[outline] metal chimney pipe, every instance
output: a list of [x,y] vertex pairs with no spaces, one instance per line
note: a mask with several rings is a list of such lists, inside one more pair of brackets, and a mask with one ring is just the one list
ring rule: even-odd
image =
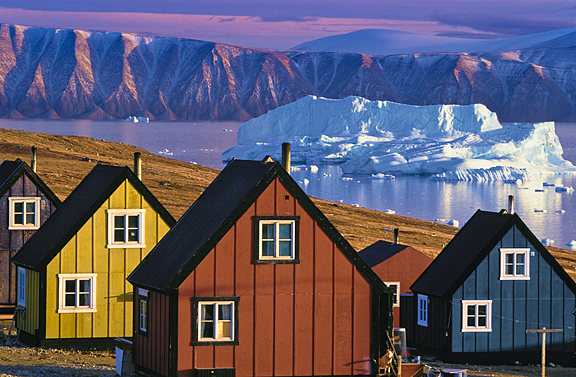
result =
[[509,195],[508,198],[508,212],[509,214],[513,214],[514,212],[514,197],[513,195]]
[[31,149],[31,168],[33,172],[36,172],[37,164],[37,148],[36,146],[32,146]]
[[286,142],[282,144],[282,165],[286,171],[290,174],[291,156],[290,147],[290,143]]
[[399,228],[394,228],[393,231],[394,236],[394,240],[393,244],[398,244],[399,230]]
[[142,178],[142,173],[141,156],[141,152],[135,152],[134,155],[134,172],[135,174],[138,178],[140,181]]

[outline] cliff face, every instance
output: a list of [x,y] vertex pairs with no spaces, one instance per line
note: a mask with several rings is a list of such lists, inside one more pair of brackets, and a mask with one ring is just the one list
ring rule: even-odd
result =
[[576,120],[576,37],[564,39],[558,46],[509,52],[491,52],[475,54],[414,54],[383,56],[372,56],[357,54],[257,50],[222,44],[174,38],[148,37],[130,34],[22,27],[3,24],[0,28],[0,117],[122,119],[130,115],[141,115],[156,119],[246,120],[310,94],[331,98],[343,98],[352,94],[374,100],[386,100],[415,105],[482,103],[497,113],[501,121],[522,121],[526,122]]

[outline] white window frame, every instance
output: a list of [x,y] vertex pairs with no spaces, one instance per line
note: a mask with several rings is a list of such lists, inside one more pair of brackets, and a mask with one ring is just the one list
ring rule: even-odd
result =
[[395,303],[393,300],[393,306],[396,307],[400,307],[400,283],[398,282],[385,282],[386,285],[391,286],[395,286],[396,288],[396,298]]
[[[296,251],[296,220],[292,219],[288,220],[272,219],[259,219],[258,230],[259,239],[258,242],[258,260],[294,260]],[[291,254],[288,256],[279,256],[279,245],[281,240],[279,237],[279,224],[291,224]],[[275,228],[274,240],[274,256],[265,256],[262,254],[263,250],[262,246],[264,240],[262,236],[263,234],[263,224],[274,224]]]
[[[107,209],[108,221],[108,227],[107,248],[145,248],[145,209]],[[125,224],[124,228],[125,232],[125,240],[122,242],[114,242],[114,220],[115,216],[124,216],[125,220]],[[138,241],[127,241],[128,231],[128,216],[138,216],[138,228],[139,234]]]
[[17,302],[18,306],[25,307],[26,289],[26,269],[22,267],[18,267],[18,285],[17,289],[18,297]]
[[424,295],[418,294],[417,307],[417,324],[421,326],[427,327],[428,325],[428,309],[429,307],[428,296]]
[[149,321],[149,291],[141,288],[138,289],[139,311],[139,328],[140,332],[144,333],[148,333]]
[[[492,300],[462,300],[462,327],[461,332],[492,332],[492,308]],[[486,306],[486,326],[482,327],[478,326],[478,322],[479,314],[478,307],[484,305]],[[475,326],[468,326],[468,308],[473,305],[475,308],[474,316],[475,320]]]
[[[530,268],[530,248],[500,248],[500,280],[529,280],[530,278],[529,274]],[[524,274],[517,274],[516,269],[518,265],[517,262],[517,255],[521,254],[525,255],[524,256]],[[512,265],[513,273],[508,275],[506,272],[506,267],[511,264],[506,264],[506,256],[512,254],[513,254],[513,261]]]
[[[59,306],[58,313],[71,313],[92,312],[96,312],[96,278],[97,274],[58,274],[59,284]],[[78,304],[78,289],[80,280],[89,280],[90,282],[89,300],[90,304],[89,306],[81,306],[75,305],[74,307],[65,305],[65,299],[66,291],[65,293],[66,281],[72,280],[76,281],[76,291],[75,289],[76,304]]]
[[[226,342],[235,341],[236,301],[198,301],[197,308],[197,336],[198,342]],[[218,317],[219,311],[217,307],[221,305],[231,305],[230,314],[230,337],[218,337],[218,322],[228,322],[228,320],[220,320]],[[214,319],[209,322],[214,322],[213,331],[213,337],[202,337],[202,307],[212,305],[214,306]]]
[[[8,230],[32,230],[40,228],[40,209],[41,197],[9,197],[9,221]],[[26,224],[26,203],[30,203],[34,203],[35,208],[34,219],[34,224]],[[23,208],[23,224],[19,224],[15,223],[14,219],[15,215],[15,210],[14,208],[16,203],[24,203]]]

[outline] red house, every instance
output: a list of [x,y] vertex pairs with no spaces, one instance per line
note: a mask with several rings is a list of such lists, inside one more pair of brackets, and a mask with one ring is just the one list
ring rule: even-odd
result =
[[385,284],[395,289],[393,302],[394,310],[394,327],[400,327],[401,311],[405,311],[401,308],[400,294],[412,294],[409,288],[416,280],[425,269],[429,266],[433,259],[425,255],[411,246],[401,245],[396,242],[392,243],[380,240],[359,252],[359,254],[380,278]]
[[320,211],[279,163],[267,158],[263,162],[232,160],[188,211],[133,272],[128,279],[134,286],[135,297],[134,360],[139,371],[159,376],[252,376],[375,375],[379,372],[378,361],[391,345],[388,338],[392,329],[392,293]]

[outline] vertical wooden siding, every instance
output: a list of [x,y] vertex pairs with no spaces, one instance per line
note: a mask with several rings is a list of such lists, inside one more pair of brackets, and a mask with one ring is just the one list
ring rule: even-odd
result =
[[25,302],[25,320],[23,323],[22,330],[30,334],[34,335],[35,331],[39,329],[40,317],[40,311],[38,298],[40,294],[40,274],[36,271],[26,269],[26,293],[27,291]]
[[[194,368],[236,368],[236,376],[265,376],[346,375],[367,373],[370,356],[370,286],[353,266],[288,192],[277,179],[264,192],[255,203],[179,287],[178,316],[178,375],[191,375]],[[194,314],[190,298],[194,296],[239,296],[239,346],[191,346]],[[252,264],[253,230],[252,216],[300,216],[299,264]]]
[[[126,180],[96,212],[47,266],[46,307],[46,338],[91,338],[132,337],[133,301],[132,286],[125,279],[170,228],[135,189]],[[146,248],[107,249],[107,209],[138,209],[145,208],[145,226]],[[58,313],[58,275],[62,273],[96,273],[96,313]]]
[[[541,349],[541,334],[526,334],[526,329],[547,328],[562,328],[565,332],[550,334],[546,337],[549,351],[559,351],[574,352],[574,347],[572,338],[575,334],[575,317],[571,313],[575,306],[575,297],[561,279],[518,229],[514,226],[457,291],[453,297],[452,316],[453,320],[452,333],[452,352],[495,352],[518,351],[537,351]],[[484,333],[463,333],[461,329],[462,315],[461,300],[483,300],[492,299],[492,332]],[[513,247],[528,248],[536,254],[530,257],[530,280],[500,280],[500,251],[502,247]]]
[[40,212],[40,224],[42,224],[56,208],[24,173],[4,194],[0,199],[0,217],[1,221],[0,228],[0,304],[15,304],[17,300],[16,293],[16,267],[9,261],[31,236],[36,230],[8,230],[9,218],[9,197],[41,197]]

